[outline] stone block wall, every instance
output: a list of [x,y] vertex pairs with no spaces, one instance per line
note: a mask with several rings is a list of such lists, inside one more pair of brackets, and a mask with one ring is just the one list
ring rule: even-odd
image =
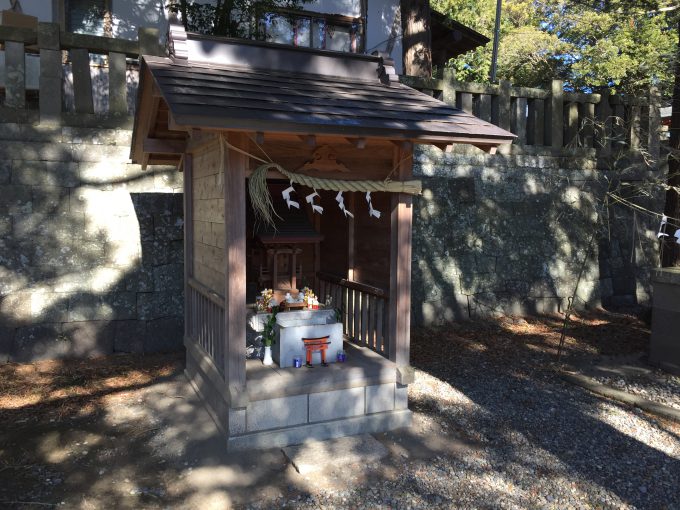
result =
[[100,129],[0,124],[0,360],[26,361],[45,358],[76,357],[122,352],[159,351],[180,348],[183,335],[183,227],[181,175],[171,167],[150,167],[145,171],[129,162],[131,131],[124,129]]
[[[618,186],[621,182],[635,184],[664,174],[664,168],[653,170],[630,163],[611,169],[591,151],[527,154],[513,146],[504,148],[501,154],[489,155],[472,148],[458,147],[449,155],[435,148],[423,148],[416,151],[414,173],[423,180],[424,193],[414,200],[413,243],[413,282],[412,317],[414,324],[432,324],[498,314],[526,314],[564,311],[571,296],[575,295],[575,306],[626,306],[649,302],[650,269],[657,266],[656,221],[622,206],[604,207],[605,193],[614,186],[618,192],[627,188]],[[650,197],[645,203],[651,210],[662,211],[664,197]]]

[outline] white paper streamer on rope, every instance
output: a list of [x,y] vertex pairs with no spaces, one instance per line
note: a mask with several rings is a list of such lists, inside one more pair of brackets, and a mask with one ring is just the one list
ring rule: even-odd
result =
[[300,204],[299,203],[295,201],[290,199],[290,194],[295,191],[294,187],[293,186],[289,186],[289,187],[284,190],[283,189],[282,195],[286,202],[289,209],[290,209],[292,205],[294,207],[298,209],[300,208]]
[[339,204],[339,208],[342,210],[346,217],[348,216],[354,219],[354,215],[349,211],[345,208],[344,202],[344,198],[342,194],[344,192],[340,191],[339,191],[335,199],[338,203]]
[[381,214],[381,212],[373,208],[371,198],[371,192],[367,192],[365,196],[369,207],[369,216],[373,216],[378,219],[380,218]]
[[668,217],[664,214],[662,217],[661,222],[658,233],[657,234],[657,238],[665,237],[669,237],[667,233],[664,232],[665,228],[664,228],[667,223]]
[[323,213],[323,207],[322,207],[318,205],[314,204],[314,198],[319,196],[318,192],[315,189],[313,193],[306,196],[306,202],[310,204],[314,212],[321,214]]

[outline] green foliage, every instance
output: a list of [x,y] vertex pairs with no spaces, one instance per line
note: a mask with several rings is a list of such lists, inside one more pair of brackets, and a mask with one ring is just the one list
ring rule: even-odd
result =
[[[563,79],[569,88],[576,90],[596,90],[609,87],[621,92],[635,94],[647,91],[651,84],[658,86],[663,94],[670,95],[678,36],[676,26],[680,11],[668,0],[503,0],[498,67],[498,76],[520,86],[537,86],[553,78]],[[493,37],[496,0],[432,0],[432,7],[489,37]],[[492,48],[490,42],[485,47],[452,60],[449,65],[461,80],[488,81]]]
[[272,346],[275,342],[275,331],[276,317],[279,311],[279,307],[272,307],[272,312],[264,326],[263,331],[262,337],[263,345],[268,347]]

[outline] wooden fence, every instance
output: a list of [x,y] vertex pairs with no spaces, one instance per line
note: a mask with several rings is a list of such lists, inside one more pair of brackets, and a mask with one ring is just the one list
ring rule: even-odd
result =
[[111,38],[63,32],[57,23],[39,23],[37,29],[0,26],[0,43],[4,49],[4,68],[0,68],[0,76],[4,78],[4,102],[2,114],[3,120],[27,121],[32,119],[30,105],[27,101],[27,67],[39,75],[37,102],[40,121],[60,121],[66,113],[64,106],[64,76],[66,67],[70,66],[73,79],[74,112],[79,115],[94,115],[93,87],[91,75],[91,58],[96,55],[103,55],[103,61],[108,70],[108,113],[114,116],[128,116],[127,85],[127,59],[133,59],[135,64],[141,54],[161,55],[158,29],[140,28],[138,34],[138,42]]
[[343,324],[344,333],[355,343],[369,348],[389,359],[388,325],[387,320],[387,293],[383,290],[378,288],[325,273],[320,273],[317,294],[322,301],[339,310]]
[[185,288],[187,293],[186,300],[187,312],[185,316],[186,323],[185,328],[187,339],[201,347],[205,354],[209,356],[221,376],[224,376],[224,333],[225,325],[224,308],[225,310],[224,299],[194,279],[190,277]]
[[452,73],[445,73],[443,79],[427,79],[405,76],[400,77],[401,82],[435,97],[507,130],[517,135],[516,145],[557,149],[570,148],[588,148],[607,153],[613,150],[645,148],[652,157],[658,157],[661,121],[657,98],[652,90],[649,98],[626,97],[619,95],[564,92],[561,80],[553,80],[549,89],[514,87],[508,81],[501,81],[498,85],[458,82]]

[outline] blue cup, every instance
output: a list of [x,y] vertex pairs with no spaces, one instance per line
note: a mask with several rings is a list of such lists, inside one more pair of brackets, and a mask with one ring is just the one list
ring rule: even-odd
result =
[[294,356],[293,360],[293,364],[295,368],[300,368],[302,365],[302,356]]

